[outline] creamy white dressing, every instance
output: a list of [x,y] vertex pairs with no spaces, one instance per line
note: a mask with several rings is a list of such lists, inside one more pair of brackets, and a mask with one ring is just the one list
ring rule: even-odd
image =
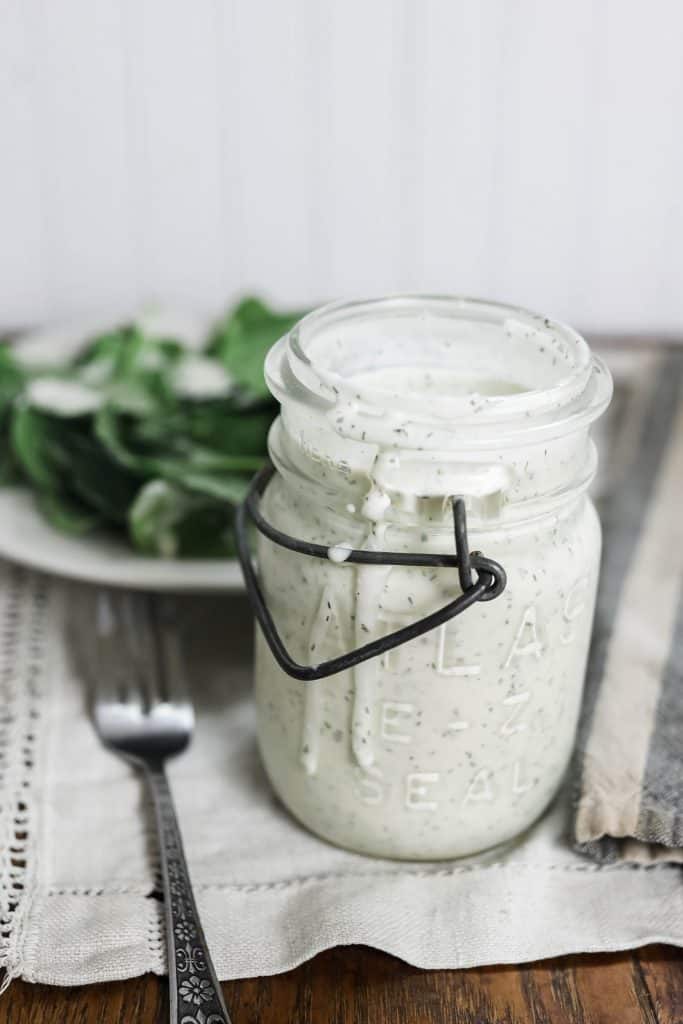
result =
[[29,404],[42,411],[65,417],[87,415],[96,411],[105,402],[102,393],[84,383],[73,379],[42,377],[30,381],[26,389],[25,396]]
[[477,377],[472,378],[460,371],[441,367],[392,366],[372,369],[354,374],[348,379],[361,388],[370,387],[385,395],[397,397],[409,394],[413,397],[422,397],[429,399],[435,396],[443,397],[482,396],[492,397],[524,393],[527,389],[524,385],[513,380]]
[[[405,397],[418,397],[428,411],[432,396],[518,396],[528,387],[514,377],[463,381],[460,375],[420,364],[363,369],[346,377],[350,402],[341,399],[326,414],[303,417],[283,399],[284,421],[270,438],[279,462],[285,452],[292,465],[306,465],[307,476],[284,472],[271,483],[262,503],[268,519],[282,530],[328,546],[328,560],[307,560],[262,540],[258,549],[263,581],[285,643],[297,659],[316,664],[414,621],[456,597],[460,592],[456,570],[338,563],[348,549],[448,552],[453,550],[451,495],[466,494],[470,521],[470,545],[504,564],[509,586],[499,599],[473,607],[444,626],[352,670],[305,686],[287,676],[277,666],[260,635],[257,640],[256,696],[262,757],[276,789],[294,814],[315,831],[343,846],[383,856],[424,859],[466,855],[512,838],[537,817],[553,796],[569,760],[580,702],[599,564],[600,526],[576,467],[591,463],[586,433],[483,452],[458,439],[457,422],[451,424],[451,450],[426,451],[424,427],[401,413]],[[543,474],[547,466],[564,473],[567,493],[545,500]],[[310,477],[317,477],[325,492],[310,492]],[[553,472],[545,471],[545,486],[553,493]],[[368,440],[397,435],[389,445]]]
[[183,355],[173,373],[173,388],[176,394],[193,399],[201,399],[220,398],[229,395],[235,383],[222,365],[215,359],[197,354]]
[[338,563],[342,563],[348,560],[350,554],[353,549],[353,544],[349,541],[334,545],[328,548],[328,558],[333,562]]

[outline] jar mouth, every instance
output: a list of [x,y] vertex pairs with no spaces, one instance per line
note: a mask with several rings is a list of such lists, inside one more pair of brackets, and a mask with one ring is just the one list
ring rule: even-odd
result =
[[355,411],[366,423],[367,438],[384,433],[379,427],[389,413],[392,420],[404,419],[416,432],[443,437],[444,432],[463,431],[474,444],[494,431],[499,445],[502,431],[512,440],[531,433],[545,436],[589,423],[603,412],[611,396],[611,379],[604,365],[592,354],[586,341],[572,328],[522,308],[479,299],[434,295],[410,295],[329,304],[304,317],[270,352],[266,362],[266,380],[277,399],[292,398],[330,410],[338,408],[349,414],[339,416],[340,433],[345,434]]

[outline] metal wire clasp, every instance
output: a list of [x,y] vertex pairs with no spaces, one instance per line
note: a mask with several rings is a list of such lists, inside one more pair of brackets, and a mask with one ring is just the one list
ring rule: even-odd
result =
[[457,567],[462,594],[441,608],[408,625],[346,653],[313,666],[299,664],[291,658],[282,641],[266,603],[252,559],[247,532],[247,519],[273,543],[304,555],[328,560],[329,547],[301,540],[284,533],[265,520],[260,511],[260,498],[276,469],[268,463],[254,478],[244,501],[236,510],[235,529],[238,556],[252,608],[272,653],[280,667],[291,676],[302,681],[318,680],[350,668],[364,661],[382,654],[439,626],[460,614],[476,602],[493,600],[502,593],[506,584],[506,573],[500,564],[476,551],[471,553],[468,546],[465,504],[462,498],[453,498],[455,554],[410,553],[352,549],[343,563],[441,567]]

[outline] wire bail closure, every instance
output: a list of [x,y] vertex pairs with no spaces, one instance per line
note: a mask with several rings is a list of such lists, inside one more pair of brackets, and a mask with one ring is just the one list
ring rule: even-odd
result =
[[461,497],[453,497],[455,554],[439,554],[392,552],[351,549],[343,564],[395,565],[457,568],[462,594],[441,608],[408,625],[339,656],[312,666],[302,665],[293,659],[285,647],[268,608],[253,562],[247,536],[247,520],[251,521],[257,530],[277,545],[308,556],[328,560],[330,548],[295,538],[277,529],[264,518],[260,510],[260,499],[276,468],[269,462],[254,478],[244,501],[236,510],[235,525],[237,552],[251,606],[272,653],[280,667],[293,678],[307,682],[326,678],[393,649],[441,625],[460,614],[476,602],[494,600],[506,587],[506,572],[500,564],[477,551],[469,552],[465,504]]

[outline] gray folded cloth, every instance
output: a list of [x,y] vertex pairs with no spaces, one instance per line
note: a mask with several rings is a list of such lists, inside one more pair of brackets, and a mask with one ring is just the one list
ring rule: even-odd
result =
[[616,373],[615,403],[607,421],[608,442],[601,472],[605,484],[599,504],[604,534],[601,577],[575,764],[575,810],[572,835],[577,848],[603,862],[626,859],[683,861],[683,363],[683,347],[606,355]]

